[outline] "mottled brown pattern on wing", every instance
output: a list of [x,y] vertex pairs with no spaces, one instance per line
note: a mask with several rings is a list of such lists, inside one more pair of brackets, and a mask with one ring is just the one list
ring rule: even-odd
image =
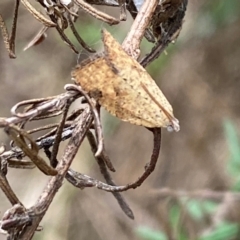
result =
[[[142,66],[136,61],[125,53],[121,47],[107,31],[103,31],[103,38],[105,53],[103,57],[100,57],[82,66],[80,65],[73,71],[72,75],[78,84],[80,84],[83,89],[89,93],[96,90],[101,91],[102,95],[98,100],[103,107],[113,115],[124,121],[134,124],[152,128],[155,127],[171,127],[177,131],[179,130],[178,121],[174,118],[172,108],[166,98],[158,87],[155,82]],[[148,89],[148,92],[144,90],[143,85]]]

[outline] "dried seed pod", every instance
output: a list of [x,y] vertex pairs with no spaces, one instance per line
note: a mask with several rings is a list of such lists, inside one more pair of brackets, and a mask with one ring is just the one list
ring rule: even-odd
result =
[[85,61],[76,67],[76,69],[72,72],[72,76],[77,83],[87,92],[92,96],[108,111],[113,115],[124,121],[151,128],[160,127],[166,127],[170,131],[174,130],[179,132],[179,121],[174,117],[172,107],[164,95],[151,77],[141,65],[124,51],[119,43],[105,30],[103,32],[103,41],[105,50],[103,55],[99,55],[94,59]]

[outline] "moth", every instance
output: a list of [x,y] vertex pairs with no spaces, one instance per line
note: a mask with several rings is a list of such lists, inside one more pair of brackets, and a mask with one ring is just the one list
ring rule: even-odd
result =
[[81,86],[89,95],[97,100],[97,102],[113,115],[124,121],[149,128],[155,128],[164,127],[171,131],[180,131],[179,121],[174,117],[172,107],[164,95],[155,82],[147,72],[136,60],[131,57],[124,51],[119,43],[112,37],[110,33],[103,29],[102,34],[102,38],[104,46],[104,53],[96,55],[94,59],[88,59],[80,63],[72,72],[72,76],[75,82]]

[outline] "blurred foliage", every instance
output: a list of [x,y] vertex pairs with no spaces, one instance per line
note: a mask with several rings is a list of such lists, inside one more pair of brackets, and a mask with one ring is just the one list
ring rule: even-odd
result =
[[138,234],[142,239],[147,240],[167,240],[167,238],[165,234],[161,232],[155,231],[152,230],[152,229],[145,227],[140,227],[136,229],[137,236]]
[[240,170],[240,141],[239,137],[237,133],[237,130],[233,123],[229,120],[225,120],[224,123],[225,134],[226,134],[228,146],[230,153],[230,158],[227,167],[229,174],[234,180],[234,184],[232,187],[232,189],[236,191],[240,191],[240,178],[239,174]]
[[215,227],[216,228],[209,233],[204,236],[201,237],[197,240],[223,240],[232,239],[238,236],[239,232],[239,224],[234,223],[222,222],[222,223]]
[[[177,40],[178,44],[177,46],[174,44],[170,44],[165,53],[152,63],[148,69],[150,73],[154,75],[159,74],[163,70],[174,54],[179,48],[179,40],[181,43],[181,39],[185,38],[184,41],[187,42],[189,37],[195,35],[200,38],[211,37],[215,33],[218,28],[224,27],[239,19],[240,13],[240,0],[233,0],[229,1],[223,0],[212,0],[204,4],[196,16],[195,25],[196,27],[188,35],[183,37],[180,34],[180,39]],[[146,48],[152,45],[145,40],[142,45]]]
[[206,4],[203,9],[204,15],[204,17],[209,16],[208,20],[211,20],[212,24],[214,24],[216,28],[222,27],[227,25],[231,23],[236,20],[239,16],[240,10],[240,2],[237,0],[226,1],[224,0],[213,0]]
[[[182,224],[181,220],[183,211],[187,211],[192,220],[198,222],[203,221],[206,215],[214,216],[218,208],[219,204],[213,201],[207,200],[203,201],[195,199],[180,198],[180,202],[171,205],[169,212],[169,220],[172,231],[178,240],[187,240],[191,238],[188,235],[186,230]],[[230,154],[230,158],[227,164],[229,177],[235,177],[232,189],[234,191],[239,191],[240,189],[239,183],[240,161],[240,140],[237,133],[237,130],[233,123],[229,120],[224,120],[224,127],[226,139],[229,149]],[[229,240],[235,238],[239,236],[240,228],[240,224],[224,221],[219,223],[212,229],[207,233],[202,234],[197,240]],[[141,227],[137,229],[138,236],[145,240],[161,240],[168,239],[164,232],[161,231],[157,232],[145,227]]]
[[204,4],[201,10],[198,14],[197,20],[198,22],[198,26],[196,29],[197,35],[200,37],[208,37],[212,35],[216,30],[229,24],[230,24],[235,21],[239,18],[240,10],[240,1],[238,0],[233,0],[229,1],[223,0],[213,0],[211,1],[210,1],[206,4]]

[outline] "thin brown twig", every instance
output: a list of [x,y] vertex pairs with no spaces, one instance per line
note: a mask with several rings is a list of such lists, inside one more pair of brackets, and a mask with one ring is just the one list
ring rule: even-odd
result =
[[70,99],[72,100],[68,100],[64,108],[62,118],[58,127],[56,131],[56,135],[54,143],[52,149],[51,159],[50,160],[51,166],[55,167],[53,163],[54,161],[55,163],[55,157],[56,159],[57,155],[61,141],[62,133],[64,128],[66,117],[67,119],[67,114],[71,104],[75,99]]
[[12,50],[15,55],[15,43],[16,35],[17,25],[18,15],[18,11],[20,3],[20,0],[16,0],[14,12],[14,14],[12,28],[10,39],[10,47]]
[[[134,182],[126,185],[124,186],[115,186],[114,182],[112,180],[111,176],[108,172],[105,165],[100,161],[98,162],[101,172],[106,180],[108,184],[103,183],[100,181],[88,177],[88,181],[87,181],[90,187],[94,186],[102,190],[110,192],[121,192],[126,191],[129,189],[134,189],[140,186],[153,171],[155,168],[158,158],[160,150],[161,142],[161,128],[157,128],[150,130],[152,131],[154,136],[153,145],[154,145],[150,162],[146,164],[144,173]],[[98,160],[102,160],[97,158],[96,158]],[[91,142],[93,142],[92,139]],[[113,184],[110,183],[112,182]]]
[[100,11],[99,11],[83,0],[74,0],[75,3],[85,11],[93,16],[98,19],[109,24],[110,25],[114,25],[119,23],[119,20]]
[[103,149],[103,137],[101,123],[100,121],[98,112],[96,108],[96,103],[93,103],[93,98],[92,100],[89,96],[81,87],[74,84],[66,84],[65,87],[65,89],[69,91],[70,90],[78,91],[82,95],[84,96],[90,107],[94,117],[94,122],[96,130],[97,130],[98,146],[97,152],[94,154],[97,156],[99,156],[101,153]]
[[28,239],[32,238],[40,222],[51,203],[54,197],[61,186],[65,176],[78,150],[78,149],[82,142],[90,126],[93,119],[92,118],[91,112],[89,108],[86,108],[83,112],[78,119],[77,125],[73,132],[72,136],[67,146],[61,159],[60,160],[58,165],[56,169],[58,171],[58,175],[51,178],[49,181],[42,194],[39,198],[35,206],[30,209],[31,214],[33,217],[32,225],[27,227],[21,234],[19,240]]
[[131,56],[136,59],[139,57],[140,53],[140,44],[145,32],[145,31],[149,24],[151,20],[151,18],[155,10],[155,9],[159,2],[159,0],[147,0],[149,1],[144,1],[144,2],[141,8],[138,13],[137,17],[135,19],[127,36],[122,44],[123,49]]
[[85,42],[78,33],[71,18],[71,16],[69,12],[67,15],[67,20],[68,18],[69,25],[72,31],[72,32],[77,40],[81,45],[82,47],[91,53],[95,53],[97,51],[93,49],[85,43]]
[[49,15],[49,16],[52,21],[57,23],[55,27],[59,34],[62,40],[72,49],[74,53],[79,54],[79,52],[69,39],[64,32],[64,31],[59,25],[57,22],[58,22],[56,16],[52,15]]
[[[93,103],[93,99],[91,99],[85,91],[79,86],[77,86],[72,84],[68,84],[66,85],[65,86],[66,90],[71,90],[71,89],[79,92],[84,96],[90,107],[93,114],[94,119],[94,123],[97,139],[98,145],[97,149],[95,153],[95,157],[97,157],[101,156],[104,151],[105,151],[103,137],[102,127],[100,119],[99,112],[96,107],[96,104]],[[113,165],[108,157],[104,158],[106,164],[111,171],[115,172],[115,169]]]
[[[115,186],[117,186],[116,185],[112,179],[110,174],[109,174],[107,169],[106,166],[104,158],[109,157],[107,156],[98,156],[100,157],[96,157],[97,162],[99,166],[100,170],[106,181],[108,185]],[[113,196],[115,197],[123,211],[129,218],[134,219],[134,215],[132,211],[121,194],[117,192],[112,192]],[[96,151],[97,147],[96,141],[94,135],[90,132],[92,131],[88,131],[87,136],[89,142],[94,153]]]
[[50,20],[43,15],[34,8],[28,1],[29,0],[21,0],[22,3],[25,7],[36,19],[47,27],[55,27],[56,25],[56,23]]
[[7,50],[10,57],[11,58],[16,58],[16,56],[12,49],[11,50],[11,46],[9,34],[7,28],[3,19],[2,15],[0,13],[0,29],[2,33],[3,39],[5,46],[5,47]]
[[20,203],[22,206],[22,204],[14,192],[9,184],[8,180],[7,180],[6,176],[3,175],[1,171],[0,174],[0,187],[12,205]]
[[[5,128],[5,132],[12,138],[18,147],[22,149],[25,155],[29,157],[40,170],[44,173],[48,175],[56,175],[57,173],[57,171],[50,166],[46,164],[46,163],[38,154],[38,152],[39,150],[37,145],[30,137],[26,132],[18,128],[18,127],[14,125],[10,125]],[[25,141],[25,137],[30,143],[30,149],[27,143]]]

